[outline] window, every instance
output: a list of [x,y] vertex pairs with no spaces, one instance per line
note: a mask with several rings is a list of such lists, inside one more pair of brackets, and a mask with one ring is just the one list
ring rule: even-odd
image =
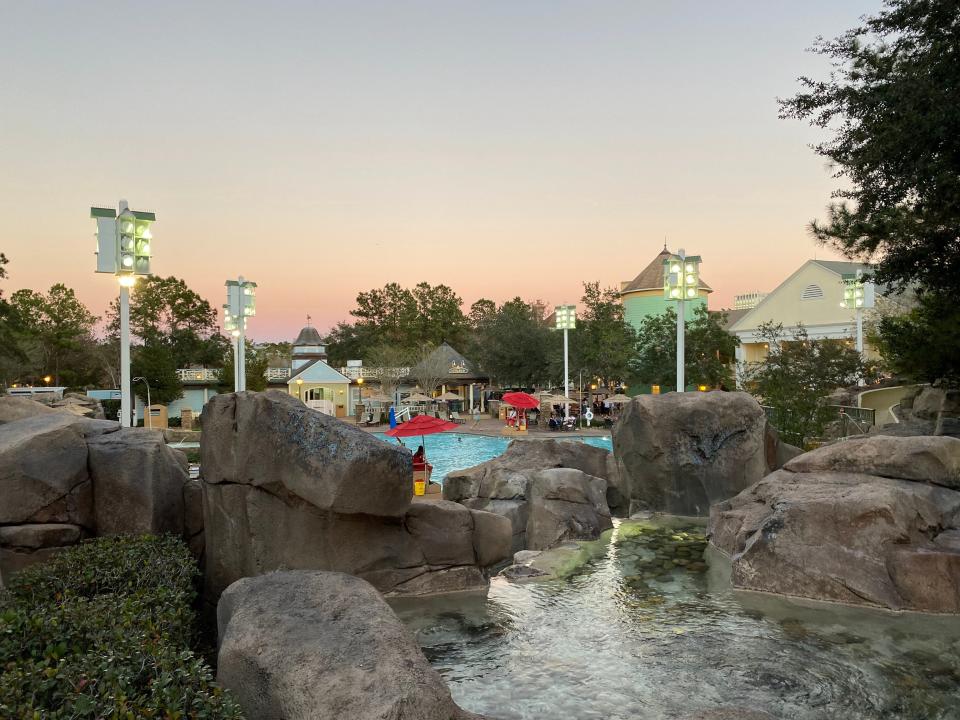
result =
[[804,288],[801,294],[801,300],[806,300],[821,299],[824,297],[824,293],[821,287],[816,284],[810,284]]

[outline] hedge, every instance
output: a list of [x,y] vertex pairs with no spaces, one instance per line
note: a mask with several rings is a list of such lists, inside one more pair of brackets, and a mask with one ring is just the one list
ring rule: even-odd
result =
[[160,718],[167,720],[243,718],[236,701],[214,683],[210,667],[190,649],[195,637],[195,615],[192,608],[198,571],[189,551],[179,538],[143,536],[94,539],[59,553],[50,562],[27,569],[15,576],[7,592],[0,591],[0,718],[29,720],[78,718],[126,720],[136,718]]

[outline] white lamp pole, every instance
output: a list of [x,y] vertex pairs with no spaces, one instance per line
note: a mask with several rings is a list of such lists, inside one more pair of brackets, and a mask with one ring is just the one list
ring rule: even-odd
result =
[[130,427],[132,423],[132,412],[130,362],[129,291],[139,276],[148,276],[151,272],[150,263],[152,255],[152,235],[150,227],[155,220],[155,214],[151,212],[131,211],[126,201],[121,199],[118,212],[111,208],[91,207],[90,215],[97,223],[96,272],[115,274],[120,285],[119,304],[120,315],[121,393],[121,427]]
[[147,403],[145,411],[145,423],[148,428],[152,428],[152,423],[150,415],[150,408],[152,404],[151,399],[151,395],[149,383],[145,377],[134,377],[132,382],[142,381],[146,385],[147,393]]
[[[875,285],[871,282],[863,282],[863,269],[858,269],[855,274],[843,274],[844,290],[844,297],[843,306],[855,310],[856,332],[855,346],[862,359],[864,350],[863,333],[863,309],[875,307]],[[862,376],[858,381],[858,385],[865,386],[865,380]]]
[[676,365],[677,383],[677,392],[685,392],[685,301],[697,299],[699,291],[699,265],[702,259],[698,256],[687,256],[681,247],[676,255],[672,255],[664,260],[664,298],[677,302],[677,361]]
[[234,387],[236,392],[246,390],[245,355],[245,334],[247,318],[255,315],[255,290],[258,284],[246,280],[241,276],[236,280],[229,280],[225,283],[227,290],[227,304],[224,305],[225,329],[229,331],[234,341]]
[[[564,347],[564,397],[569,399],[569,347],[568,334],[570,329],[575,329],[576,325],[576,305],[562,305],[555,308],[555,329],[563,331]],[[564,419],[569,418],[569,402],[565,399],[564,406]]]

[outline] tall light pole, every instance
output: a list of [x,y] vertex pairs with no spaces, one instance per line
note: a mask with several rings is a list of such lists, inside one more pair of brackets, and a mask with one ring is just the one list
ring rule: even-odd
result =
[[148,428],[152,428],[152,424],[150,416],[151,398],[151,393],[149,383],[145,377],[139,376],[132,379],[132,383],[140,382],[141,381],[146,385],[147,391],[147,403],[145,411],[145,423]]
[[234,388],[237,393],[246,389],[245,352],[245,332],[248,318],[255,315],[255,290],[258,284],[245,280],[241,275],[238,280],[228,280],[225,284],[227,291],[227,303],[223,306],[224,312],[224,325],[226,330],[230,332],[234,342]]
[[[569,399],[569,347],[568,336],[569,330],[575,329],[576,325],[576,305],[562,305],[555,308],[555,329],[563,331],[564,351],[564,397]],[[564,406],[564,419],[566,420],[569,416],[569,401],[565,399]]]
[[155,220],[155,213],[130,210],[125,200],[120,200],[118,212],[111,208],[91,207],[89,216],[97,222],[96,272],[115,274],[120,286],[119,300],[121,369],[121,427],[130,427],[132,423],[130,360],[129,289],[135,284],[137,276],[149,276],[152,253],[152,235],[150,227]]
[[664,260],[664,297],[677,303],[677,392],[685,392],[685,301],[697,299],[699,288],[699,272],[700,256],[686,256],[685,250],[681,248],[676,255],[672,255]]
[[[855,274],[843,274],[844,290],[843,307],[855,310],[856,324],[856,349],[863,360],[863,309],[875,307],[875,283],[863,281],[863,269],[858,269]],[[858,385],[865,386],[865,380],[862,376],[858,381]]]

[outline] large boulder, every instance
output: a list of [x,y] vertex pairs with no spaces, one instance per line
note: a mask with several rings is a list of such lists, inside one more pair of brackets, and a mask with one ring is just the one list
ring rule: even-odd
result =
[[161,431],[131,428],[89,439],[87,444],[89,455],[88,465],[93,482],[95,523],[97,535],[185,533],[184,486],[188,480],[188,471],[181,462],[182,454],[166,446]]
[[371,584],[341,572],[275,572],[235,582],[221,595],[217,611],[219,638],[217,679],[239,701],[246,716],[264,720],[465,720],[480,717],[458,708],[439,674],[431,667],[414,638]]
[[10,396],[0,396],[0,425],[9,423],[43,414],[55,414],[57,411],[41,403],[26,397]]
[[626,406],[613,430],[614,451],[623,481],[629,487],[630,513],[646,510],[689,516],[706,516],[712,504],[729,498],[756,482],[792,454],[781,449],[776,435],[770,432],[763,408],[747,393],[714,391],[637,396]]
[[384,442],[352,426],[312,410],[281,391],[216,395],[204,408],[201,447],[204,501],[203,539],[207,596],[214,600],[224,588],[238,579],[280,569],[310,569],[340,571],[361,576],[385,593],[414,594],[486,588],[486,567],[509,557],[507,524],[449,503],[412,503],[412,455],[405,448]]
[[946,437],[897,438],[880,436],[846,441],[803,454],[733,498],[713,507],[708,533],[712,544],[732,559],[732,583],[737,588],[892,609],[960,613],[960,492],[956,491],[960,440]]
[[529,513],[526,529],[526,546],[531,550],[544,550],[567,540],[598,537],[603,531],[612,527],[610,511],[607,505],[605,481],[600,478],[593,477],[577,469],[555,468],[540,471],[532,476],[528,487]]
[[607,501],[610,495],[607,477],[617,477],[610,452],[578,442],[548,440],[522,440],[512,442],[505,453],[477,466],[448,474],[443,486],[443,497],[475,510],[482,510],[503,516],[512,523],[512,552],[530,548],[543,549],[566,539],[596,539],[610,524],[611,511]]

